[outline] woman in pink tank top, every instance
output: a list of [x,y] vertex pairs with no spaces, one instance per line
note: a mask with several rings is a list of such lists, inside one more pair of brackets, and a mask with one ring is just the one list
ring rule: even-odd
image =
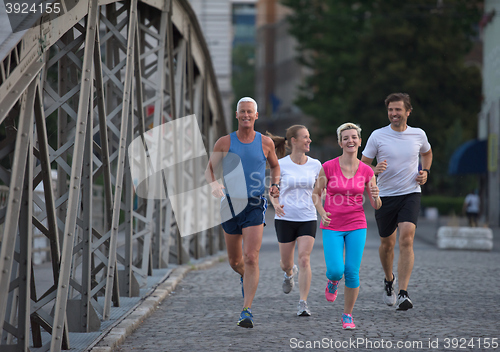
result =
[[[366,218],[363,208],[365,190],[372,206],[377,210],[382,205],[373,170],[357,158],[358,150],[361,144],[360,127],[352,123],[344,123],[337,130],[339,144],[343,151],[342,155],[324,163],[313,191],[313,201],[318,212],[321,217],[321,227],[323,235],[323,245],[328,278],[325,294],[326,299],[331,302],[336,300],[339,281],[345,277],[344,310],[341,321],[344,329],[354,329],[355,325],[352,317],[352,311],[359,292],[359,270],[366,238]],[[321,195],[326,188],[326,194],[324,206],[321,200]]]

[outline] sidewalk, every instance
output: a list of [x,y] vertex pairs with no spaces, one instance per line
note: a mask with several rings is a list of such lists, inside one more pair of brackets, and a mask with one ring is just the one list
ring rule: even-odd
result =
[[[265,229],[260,258],[260,282],[252,308],[255,324],[254,329],[245,329],[235,326],[242,307],[241,289],[238,275],[232,271],[226,260],[205,270],[190,271],[153,314],[119,345],[116,351],[245,351],[336,350],[447,351],[458,350],[491,351],[499,343],[500,259],[498,252],[498,231],[495,232],[495,251],[489,252],[438,250],[434,244],[438,223],[420,219],[415,242],[415,265],[408,290],[415,306],[412,310],[400,312],[382,303],[383,275],[378,256],[379,239],[373,217],[369,213],[368,235],[360,275],[360,293],[353,314],[358,329],[351,331],[342,331],[340,319],[343,308],[343,280],[339,288],[337,302],[329,303],[324,299],[325,269],[321,237],[319,232],[311,258],[313,276],[308,302],[312,312],[312,317],[296,317],[296,306],[299,298],[297,286],[288,296],[281,291],[282,273],[279,267],[279,253],[272,219],[272,208],[268,215],[268,225]],[[92,351],[109,351],[114,346],[104,339]]]
[[[102,348],[94,348],[98,344],[106,346],[105,351],[111,351],[111,348],[121,342],[129,335],[149,316],[157,309],[159,303],[161,303],[190,270],[203,270],[221,261],[225,261],[227,257],[225,252],[220,252],[216,255],[202,258],[198,260],[192,260],[189,264],[181,266],[169,264],[168,268],[154,269],[152,275],[147,277],[147,283],[141,290],[138,297],[120,297],[120,307],[112,306],[109,320],[101,321],[100,328],[96,331],[84,333],[80,332],[69,332],[70,352],[102,351]],[[53,285],[52,268],[50,263],[45,263],[34,267],[37,280],[37,286],[40,291],[45,291]],[[42,329],[42,338],[44,343],[50,342],[51,335]],[[100,296],[98,300],[102,306],[104,297]],[[0,352],[3,352],[1,346]]]

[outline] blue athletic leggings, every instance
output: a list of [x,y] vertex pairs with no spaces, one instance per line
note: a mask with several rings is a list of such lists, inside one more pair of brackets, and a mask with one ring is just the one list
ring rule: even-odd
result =
[[[326,275],[329,280],[338,281],[345,275],[345,286],[351,288],[355,288],[359,287],[359,271],[365,244],[367,229],[361,229],[350,231],[337,231],[322,229],[324,254],[327,270]],[[345,265],[344,262],[344,246],[345,248]]]

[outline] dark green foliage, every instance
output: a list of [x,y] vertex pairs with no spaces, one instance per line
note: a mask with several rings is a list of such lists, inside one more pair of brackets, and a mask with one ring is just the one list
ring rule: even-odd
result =
[[423,196],[421,199],[421,204],[422,208],[433,207],[437,208],[440,215],[444,216],[453,215],[461,215],[464,201],[465,197],[438,196]]
[[312,69],[313,74],[305,81],[297,102],[304,112],[314,117],[323,136],[334,135],[339,124],[348,121],[359,123],[363,129],[364,143],[373,130],[389,124],[384,104],[385,97],[391,92],[406,92],[412,97],[413,111],[408,120],[408,125],[425,129],[433,149],[434,157],[432,178],[426,188],[432,192],[438,191],[453,194],[456,187],[447,172],[449,158],[457,146],[465,141],[476,137],[477,119],[481,102],[481,79],[479,67],[465,65],[464,58],[471,48],[480,14],[477,0],[445,0],[438,6],[439,1],[412,0],[404,1],[387,0],[369,1],[327,0],[281,0],[295,12],[289,18],[291,33],[299,41],[300,62]]

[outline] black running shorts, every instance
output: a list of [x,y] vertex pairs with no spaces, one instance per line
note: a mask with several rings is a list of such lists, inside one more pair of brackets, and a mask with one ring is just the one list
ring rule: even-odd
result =
[[417,225],[418,215],[419,217],[421,194],[418,193],[405,194],[407,195],[397,196],[381,197],[382,203],[381,208],[375,211],[375,217],[376,219],[380,237],[388,237],[396,230],[399,223],[404,222],[410,222]]
[[295,241],[298,237],[303,236],[312,236],[314,239],[315,237],[317,226],[317,220],[309,221],[299,222],[284,220],[275,219],[275,227],[279,244],[280,243],[287,243]]

